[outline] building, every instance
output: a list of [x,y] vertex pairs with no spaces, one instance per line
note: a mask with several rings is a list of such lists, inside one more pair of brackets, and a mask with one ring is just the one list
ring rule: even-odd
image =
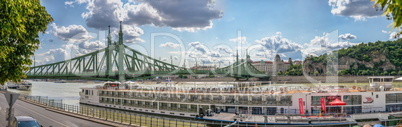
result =
[[290,67],[291,63],[296,64],[302,64],[302,61],[292,61],[291,57],[287,62],[285,62],[283,61],[278,54],[275,57],[274,61],[262,61],[264,60],[258,61],[252,61],[251,64],[258,69],[258,70],[270,75],[277,75],[278,72],[284,72]]

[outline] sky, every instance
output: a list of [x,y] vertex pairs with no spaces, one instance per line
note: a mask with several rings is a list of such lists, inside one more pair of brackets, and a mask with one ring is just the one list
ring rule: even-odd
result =
[[373,7],[374,3],[369,0],[257,0],[251,1],[235,0],[97,0],[41,0],[41,4],[45,7],[54,20],[48,27],[46,33],[40,35],[41,46],[35,53],[35,64],[40,65],[62,61],[98,50],[106,47],[107,27],[111,26],[112,41],[118,41],[119,22],[122,21],[125,45],[155,58],[181,66],[185,62],[187,67],[197,65],[205,65],[224,66],[234,62],[237,51],[240,58],[246,58],[247,53],[253,61],[272,60],[278,53],[285,61],[289,58],[296,60],[301,60],[311,55],[318,55],[342,48],[346,48],[361,43],[392,40],[396,32],[390,26],[391,21],[382,16],[383,11],[378,11]]

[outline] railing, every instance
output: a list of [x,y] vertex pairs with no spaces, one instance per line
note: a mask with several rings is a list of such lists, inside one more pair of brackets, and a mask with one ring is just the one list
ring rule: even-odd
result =
[[[196,127],[215,126],[235,126],[254,127],[256,123],[250,122],[237,122],[233,125],[233,121],[210,121],[191,118],[183,119],[164,117],[157,116],[151,115],[146,115],[128,111],[106,108],[98,107],[86,105],[71,105],[63,103],[62,100],[49,99],[48,97],[44,96],[23,96],[23,98],[33,101],[37,103],[45,105],[49,108],[52,108],[61,111],[63,111],[92,118],[94,118],[111,122],[124,124],[129,125],[144,126],[163,127],[168,126],[183,127],[192,126]],[[269,126],[269,124],[263,124],[259,123],[259,126]],[[272,121],[269,116],[267,121]],[[286,123],[285,121],[281,123]],[[349,125],[353,125],[352,123]]]
[[224,126],[231,123],[224,122],[204,121],[192,119],[182,119],[163,117],[156,116],[150,115],[145,115],[127,111],[112,109],[83,105],[71,105],[63,103],[62,100],[50,99],[45,96],[23,96],[24,99],[30,100],[36,103],[46,105],[47,107],[76,114],[99,119],[112,122],[130,125],[160,127],[172,126],[181,127],[185,127],[189,126],[194,127],[204,127],[208,125],[220,126]]

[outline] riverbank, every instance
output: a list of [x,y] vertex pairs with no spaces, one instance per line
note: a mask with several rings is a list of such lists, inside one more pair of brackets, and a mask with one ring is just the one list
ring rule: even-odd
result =
[[[278,84],[295,83],[368,83],[368,77],[372,77],[370,76],[272,76],[270,81],[261,81],[259,82],[269,83],[269,82]],[[235,79],[230,77],[220,77],[218,78],[209,78],[189,79],[173,79],[174,82],[231,82],[235,81]],[[259,81],[259,80],[255,78],[252,78],[247,81]],[[397,78],[402,76],[393,76]]]

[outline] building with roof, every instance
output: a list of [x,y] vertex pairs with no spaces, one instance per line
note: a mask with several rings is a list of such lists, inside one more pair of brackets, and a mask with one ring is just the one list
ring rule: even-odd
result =
[[262,61],[252,61],[251,64],[258,69],[258,70],[270,75],[274,75],[273,76],[277,75],[278,72],[284,72],[290,67],[291,63],[294,64],[302,64],[302,61],[292,61],[292,60],[290,57],[286,62],[280,58],[281,57],[277,54],[275,57],[274,61],[266,61],[260,60]]

